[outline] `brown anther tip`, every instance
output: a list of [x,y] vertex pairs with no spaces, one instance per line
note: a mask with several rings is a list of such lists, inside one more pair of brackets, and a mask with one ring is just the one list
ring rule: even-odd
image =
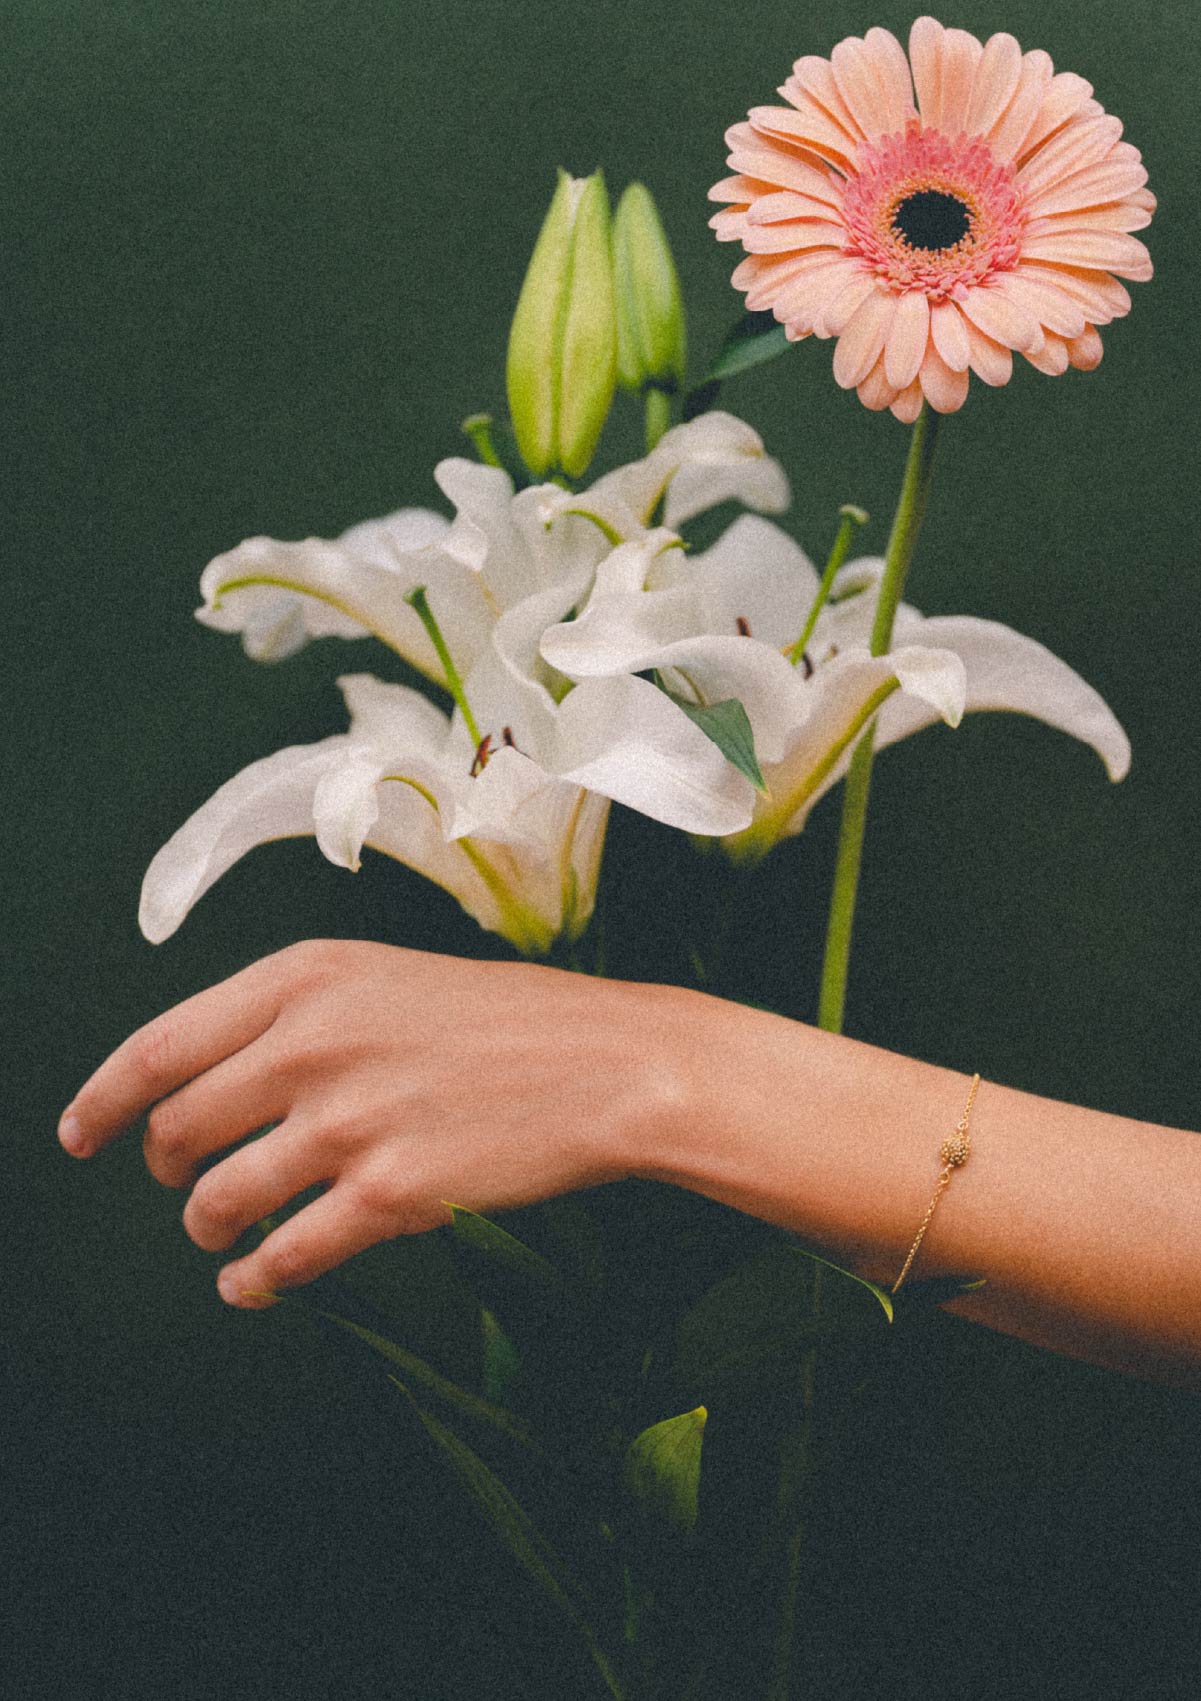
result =
[[751,637],[751,631],[749,623],[744,616],[738,615],[735,622],[738,634],[745,637]]

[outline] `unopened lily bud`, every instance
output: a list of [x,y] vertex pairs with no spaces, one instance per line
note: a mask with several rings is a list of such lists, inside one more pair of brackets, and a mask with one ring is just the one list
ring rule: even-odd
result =
[[676,267],[653,197],[642,183],[630,183],[621,197],[614,219],[613,244],[617,315],[618,379],[624,388],[637,392],[649,384],[673,391],[683,383],[686,351],[685,316]]
[[610,409],[616,380],[616,334],[608,195],[601,171],[577,180],[560,170],[558,185],[533,253],[511,326],[507,364],[508,399],[513,427],[523,460],[536,478],[558,469],[573,479],[587,469]]

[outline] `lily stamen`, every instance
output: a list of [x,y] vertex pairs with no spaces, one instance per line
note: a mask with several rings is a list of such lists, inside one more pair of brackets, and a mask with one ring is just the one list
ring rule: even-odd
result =
[[403,600],[414,609],[422,623],[436,652],[444,672],[446,686],[462,714],[468,731],[477,750],[477,759],[482,736],[468,703],[462,681],[436,619],[429,605],[425,585],[419,585],[406,593]]
[[824,570],[818,592],[799,637],[786,653],[790,662],[795,666],[805,657],[806,649],[817,623],[818,618],[830,595],[835,577],[846,559],[855,530],[869,521],[869,515],[862,508],[852,504],[844,504],[840,509],[841,523]]

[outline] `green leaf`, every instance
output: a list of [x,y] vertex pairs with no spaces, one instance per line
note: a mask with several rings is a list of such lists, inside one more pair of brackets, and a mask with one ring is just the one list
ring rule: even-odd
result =
[[495,1263],[506,1272],[533,1286],[542,1288],[549,1294],[559,1294],[564,1286],[559,1274],[546,1259],[489,1219],[446,1201],[452,1215],[452,1230],[456,1243]]
[[891,1294],[872,1281],[827,1260],[800,1245],[795,1245],[791,1248],[797,1255],[807,1258],[814,1264],[842,1279],[871,1294],[883,1311],[889,1323],[894,1321],[894,1304]]
[[554,1549],[537,1530],[525,1510],[495,1472],[455,1434],[419,1405],[408,1388],[397,1378],[391,1378],[407,1397],[428,1436],[439,1448],[478,1511],[497,1534],[513,1557],[541,1586],[581,1635],[596,1667],[615,1701],[624,1701],[625,1691],[599,1644],[594,1631],[580,1608],[581,1590]]
[[[747,1397],[763,1389],[785,1385],[801,1366],[806,1349],[821,1341],[861,1338],[887,1327],[888,1297],[874,1285],[839,1269],[787,1241],[752,1259],[715,1284],[682,1319],[677,1334],[673,1372],[681,1392],[712,1401],[719,1397]],[[820,1299],[815,1306],[814,1270],[822,1270]]]
[[786,336],[785,327],[776,321],[772,312],[752,312],[744,315],[729,333],[706,375],[706,380],[721,382],[738,373],[777,358],[792,347]]
[[517,1350],[492,1311],[481,1307],[481,1326],[483,1337],[482,1383],[485,1397],[488,1401],[502,1402],[519,1379],[521,1372],[521,1359]]
[[698,705],[667,689],[656,674],[658,686],[705,734],[760,793],[766,793],[768,788],[760,770],[754,748],[753,732],[745,708],[739,700],[731,697],[713,705]]
[[697,1520],[703,1434],[708,1414],[703,1404],[691,1411],[661,1421],[645,1429],[633,1440],[625,1456],[624,1479],[629,1491],[645,1510],[678,1532],[690,1532]]
[[483,1399],[445,1377],[417,1355],[374,1331],[325,1309],[316,1308],[318,1314],[353,1335],[404,1372],[407,1377],[463,1415],[480,1421],[541,1456],[541,1451],[526,1425],[512,1413],[489,1399]]

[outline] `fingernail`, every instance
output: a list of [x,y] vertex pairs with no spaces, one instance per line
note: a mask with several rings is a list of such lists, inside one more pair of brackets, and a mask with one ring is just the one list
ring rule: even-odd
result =
[[240,1302],[242,1289],[240,1280],[235,1269],[231,1267],[221,1272],[217,1280],[217,1287],[220,1296],[225,1303],[236,1305]]
[[79,1119],[71,1113],[65,1113],[59,1124],[58,1135],[60,1143],[67,1152],[73,1155],[82,1155],[85,1144],[83,1132]]

